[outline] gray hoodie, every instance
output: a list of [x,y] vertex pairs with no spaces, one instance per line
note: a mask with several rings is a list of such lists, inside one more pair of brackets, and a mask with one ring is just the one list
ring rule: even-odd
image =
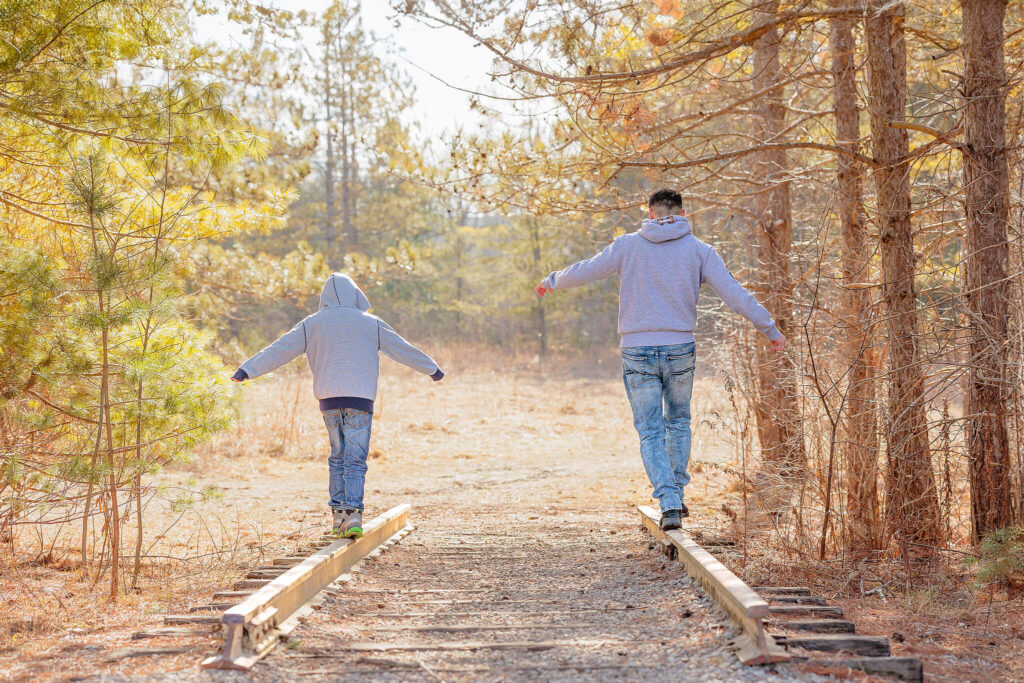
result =
[[239,369],[250,379],[266,374],[305,353],[313,376],[314,397],[322,401],[334,398],[363,398],[372,411],[372,401],[376,397],[379,368],[378,350],[396,361],[437,379],[443,376],[437,363],[426,354],[410,344],[379,318],[369,313],[369,301],[353,280],[344,274],[334,273],[327,280],[321,292],[319,311],[305,318],[277,340],[243,363]]
[[622,346],[656,346],[692,342],[697,319],[697,301],[701,284],[708,283],[733,311],[745,317],[771,341],[782,337],[770,314],[729,272],[714,248],[693,236],[688,220],[682,215],[644,221],[639,231],[621,236],[597,255],[549,275],[544,284],[550,289],[568,289],[617,275],[621,278],[618,325]]

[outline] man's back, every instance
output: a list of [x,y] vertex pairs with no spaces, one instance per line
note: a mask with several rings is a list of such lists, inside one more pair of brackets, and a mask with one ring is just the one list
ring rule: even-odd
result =
[[617,274],[621,277],[618,325],[622,346],[654,346],[692,342],[697,319],[697,303],[701,284],[707,281],[732,310],[747,318],[771,339],[779,336],[770,315],[730,274],[715,249],[694,237],[687,218],[677,215],[645,221],[637,232],[621,236],[598,255],[550,275],[546,280],[548,289],[560,289],[578,286]]

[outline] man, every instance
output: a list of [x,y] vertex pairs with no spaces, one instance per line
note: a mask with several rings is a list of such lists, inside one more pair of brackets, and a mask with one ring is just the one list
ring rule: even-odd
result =
[[662,189],[652,194],[648,200],[649,217],[637,232],[623,235],[597,255],[547,276],[535,288],[541,298],[549,291],[580,286],[615,275],[620,277],[618,328],[623,366],[623,379],[639,437],[642,460],[662,512],[660,527],[667,530],[679,528],[681,518],[690,515],[682,496],[690,478],[687,472],[691,443],[690,407],[695,357],[694,330],[697,318],[697,303],[700,286],[707,282],[733,311],[746,317],[770,342],[774,351],[782,352],[786,341],[767,310],[732,277],[714,248],[694,237],[682,206],[682,197],[677,191]]
[[361,515],[364,509],[364,487],[375,397],[377,392],[379,369],[379,352],[438,381],[445,375],[435,361],[403,338],[381,319],[369,313],[371,307],[365,295],[351,278],[341,273],[333,273],[326,281],[321,293],[319,310],[303,319],[280,338],[244,362],[232,377],[237,383],[252,379],[270,372],[305,353],[313,378],[313,393],[319,404],[328,433],[331,451],[328,459],[330,504],[333,514],[333,532],[342,537],[357,538],[363,535]]

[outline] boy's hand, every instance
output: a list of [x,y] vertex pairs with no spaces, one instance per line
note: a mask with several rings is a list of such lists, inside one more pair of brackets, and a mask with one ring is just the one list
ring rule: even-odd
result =
[[545,284],[546,278],[541,280],[536,287],[536,292],[538,296],[542,298],[549,290]]
[[770,342],[772,350],[775,352],[782,352],[786,345],[786,337],[783,335],[777,339]]

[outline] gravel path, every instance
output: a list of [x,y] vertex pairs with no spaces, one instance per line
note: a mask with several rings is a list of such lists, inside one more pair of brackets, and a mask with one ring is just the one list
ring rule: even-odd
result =
[[284,681],[300,676],[337,680],[513,680],[592,680],[641,679],[711,681],[812,679],[789,671],[741,667],[726,645],[732,634],[730,623],[693,585],[678,563],[664,561],[633,516],[601,510],[571,510],[542,507],[531,513],[434,507],[411,512],[419,529],[374,561],[366,563],[353,582],[292,634],[291,647],[277,649],[254,673],[258,680]]

